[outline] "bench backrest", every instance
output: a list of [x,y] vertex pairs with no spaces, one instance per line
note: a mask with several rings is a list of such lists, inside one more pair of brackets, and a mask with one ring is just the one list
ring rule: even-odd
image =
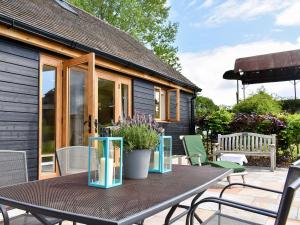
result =
[[235,151],[251,152],[266,153],[270,151],[270,144],[276,144],[276,135],[266,135],[254,133],[243,132],[241,133],[235,133],[227,135],[218,135],[219,150],[222,151]]

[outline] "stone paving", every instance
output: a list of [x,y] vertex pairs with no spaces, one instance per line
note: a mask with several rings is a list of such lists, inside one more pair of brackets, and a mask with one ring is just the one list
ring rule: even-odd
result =
[[[277,194],[246,188],[239,188],[235,187],[228,190],[224,196],[225,198],[256,206],[272,210],[277,210],[281,196]],[[246,177],[246,183],[254,185],[278,190],[282,190],[287,173],[287,169],[278,169],[274,172],[270,172],[268,168],[265,169],[252,167],[253,168],[247,167],[248,174]],[[258,215],[227,207],[222,207],[223,213],[245,219],[255,222],[268,225],[274,224],[274,219]],[[300,192],[296,194],[289,217],[290,218],[287,224],[292,225],[300,225]],[[207,218],[217,209],[217,205],[208,203],[209,204],[202,205],[198,212],[199,216],[202,218]],[[214,196],[218,196],[222,187],[228,184],[225,179],[214,187],[206,191],[203,197]],[[152,225],[163,224],[163,220],[167,212],[162,212],[150,218],[145,221],[145,225]],[[242,182],[241,177],[232,177],[232,182]],[[184,219],[173,224],[177,225],[184,224]]]
[[[280,195],[262,191],[255,190],[248,188],[230,188],[223,197],[244,203],[273,210],[277,210],[280,199]],[[246,177],[246,182],[250,184],[282,191],[287,172],[287,169],[278,169],[274,172],[270,172],[268,168],[265,169],[252,167],[253,168],[248,167],[247,170],[249,174]],[[270,218],[234,209],[226,207],[221,208],[224,213],[263,224],[268,225],[274,224],[274,220]],[[289,217],[288,225],[300,225],[300,192],[296,194]],[[158,225],[163,224],[166,215],[168,211],[166,210],[154,216],[149,218],[145,221],[145,225]],[[217,206],[209,203],[201,206],[198,210],[199,216],[204,219],[213,213],[217,208]],[[207,191],[206,191],[203,197],[212,196],[218,196],[221,188],[228,184],[225,179]],[[176,225],[184,225],[185,223],[184,218],[173,224]],[[232,177],[232,182],[241,182],[241,177]],[[71,225],[71,222],[64,222],[63,225]],[[191,200],[188,200],[184,203],[189,204]],[[11,216],[17,212],[10,212]]]

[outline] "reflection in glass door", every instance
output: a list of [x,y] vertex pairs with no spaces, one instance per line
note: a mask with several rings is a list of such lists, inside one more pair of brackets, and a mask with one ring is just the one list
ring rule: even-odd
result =
[[115,111],[115,81],[107,80],[99,78],[98,81],[98,114],[99,128],[108,127],[106,126],[111,126],[113,121],[114,121]]
[[107,127],[111,126],[113,122],[116,122],[120,120],[123,120],[131,116],[131,80],[128,78],[114,74],[104,71],[100,71],[102,72],[98,72],[98,119],[99,127],[101,130],[101,135],[107,135],[109,130]]
[[122,83],[121,86],[121,118],[119,119],[123,120],[127,118],[128,118],[129,114],[129,85]]
[[70,71],[69,83],[70,87],[69,92],[69,146],[82,146],[87,145],[87,137],[86,133],[88,132],[87,129],[89,121],[88,120],[87,110],[86,97],[86,80],[87,72],[81,69],[71,68]]
[[56,145],[55,141],[56,131],[56,120],[55,122],[56,114],[56,104],[55,97],[56,93],[55,89],[56,85],[56,68],[52,66],[43,65],[42,76],[42,106],[41,104],[42,112],[42,138],[41,143],[42,141],[41,158],[41,173],[55,173],[55,155]]
[[95,96],[95,90],[97,90],[97,84],[95,78],[95,53],[91,53],[78,57],[63,61],[64,80],[63,92],[63,137],[62,141],[63,146],[88,146],[88,136],[97,136],[97,116],[96,112],[97,106],[97,102]]

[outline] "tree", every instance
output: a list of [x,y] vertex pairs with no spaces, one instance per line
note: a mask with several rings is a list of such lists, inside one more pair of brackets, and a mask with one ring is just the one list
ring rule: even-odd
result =
[[240,113],[248,113],[265,114],[277,114],[281,112],[281,104],[263,89],[259,89],[256,94],[253,95],[237,104],[233,106],[233,112]]
[[216,105],[214,103],[211,99],[203,96],[197,96],[196,100],[195,101],[195,105],[196,117],[205,117],[214,112],[218,110],[219,107]]
[[177,54],[178,48],[173,45],[178,29],[178,24],[168,20],[170,9],[170,7],[166,6],[166,0],[67,0],[72,4],[76,6],[122,30],[128,33],[147,47],[153,50],[155,54],[159,57],[166,63],[173,67],[175,69],[180,71],[181,67]]

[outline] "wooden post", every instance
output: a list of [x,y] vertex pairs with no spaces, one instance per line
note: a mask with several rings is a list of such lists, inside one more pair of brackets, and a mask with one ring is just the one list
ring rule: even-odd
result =
[[271,166],[271,170],[273,173],[276,168],[276,149],[275,144],[270,144],[269,146],[270,150],[270,154]]
[[239,103],[239,80],[237,80],[237,93],[236,91],[237,104]]

